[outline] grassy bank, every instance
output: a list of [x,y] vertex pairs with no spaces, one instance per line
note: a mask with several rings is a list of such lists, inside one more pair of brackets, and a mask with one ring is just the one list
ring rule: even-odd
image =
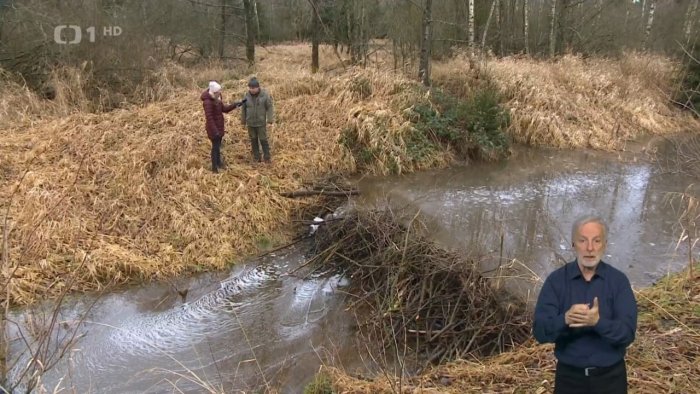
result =
[[[651,287],[636,292],[639,308],[639,322],[636,341],[630,346],[627,356],[628,379],[631,393],[696,393],[700,377],[700,265],[696,265],[693,277],[689,277],[688,271],[670,275]],[[434,368],[415,378],[405,378],[402,384],[402,393],[552,393],[555,363],[552,345],[538,345],[532,340],[505,353],[478,361],[468,359],[451,362]],[[321,373],[325,376],[323,388],[329,393],[394,393],[399,385],[394,378],[381,377],[371,380],[359,379],[332,368],[327,368]]]
[[[15,116],[0,129],[0,208],[8,243],[4,274],[10,299],[13,304],[31,303],[38,296],[60,294],[72,276],[73,290],[86,291],[126,282],[166,278],[188,272],[222,268],[271,244],[280,244],[291,239],[288,223],[300,211],[315,201],[283,198],[278,193],[301,189],[309,182],[332,175],[397,173],[449,165],[464,146],[476,147],[479,143],[457,129],[457,115],[444,118],[434,110],[459,105],[443,101],[436,104],[415,81],[378,70],[342,69],[338,62],[326,64],[326,73],[311,75],[304,65],[310,49],[300,44],[270,47],[255,70],[196,69],[190,71],[166,68],[149,89],[144,88],[144,102],[108,112],[91,113],[81,94],[83,88],[73,77],[65,79],[53,102],[40,101],[32,92],[15,85],[0,106],[3,112]],[[205,136],[199,89],[210,78],[222,79],[225,99],[231,101],[243,95],[248,76],[255,74],[276,100],[277,122],[270,132],[274,161],[272,166],[252,166],[246,132],[240,125],[237,111],[226,117],[228,133],[222,150],[229,168],[218,176],[209,172],[209,143]],[[453,126],[454,138],[437,136],[436,120]],[[415,111],[414,103],[421,103],[424,112]],[[328,50],[323,56],[335,59]]]
[[[278,193],[300,189],[313,180],[332,175],[404,173],[428,168],[445,167],[461,159],[497,159],[508,154],[508,140],[500,130],[507,127],[515,140],[564,147],[618,148],[638,128],[659,134],[696,123],[666,105],[664,94],[646,80],[667,81],[673,68],[669,61],[641,57],[621,61],[565,58],[555,63],[513,58],[491,61],[477,70],[461,57],[435,65],[436,88],[428,92],[413,80],[387,70],[344,67],[328,47],[322,50],[322,72],[312,75],[306,66],[311,52],[307,45],[276,45],[262,50],[255,70],[229,68],[215,62],[190,70],[171,64],[153,72],[148,83],[136,89],[123,108],[103,113],[99,98],[91,101],[80,69],[55,70],[56,99],[47,102],[18,84],[2,84],[0,97],[0,213],[8,247],[3,249],[3,279],[10,287],[0,295],[15,304],[32,303],[37,297],[61,293],[73,275],[73,290],[95,290],[113,284],[170,277],[187,272],[221,268],[261,249],[265,245],[284,243],[291,236],[286,223],[314,201],[285,199]],[[226,117],[228,134],[222,150],[230,168],[215,177],[208,170],[209,143],[204,134],[200,92],[210,78],[222,80],[227,101],[242,96],[248,76],[255,74],[276,99],[278,122],[270,132],[274,159],[273,166],[255,167],[248,160],[247,136],[234,112]],[[598,77],[590,81],[592,64]],[[613,120],[625,120],[616,128]]]
[[670,105],[681,67],[680,63],[658,55],[635,53],[627,53],[618,58],[589,58],[567,55],[555,60],[538,60],[525,57],[511,57],[488,60],[482,63],[472,63],[465,57],[458,57],[435,65],[433,78],[437,84],[448,87],[457,94],[469,94],[480,85],[473,80],[491,79],[498,87],[512,118],[510,133],[515,141],[530,145],[563,148],[590,148],[608,150],[624,149],[625,142],[646,134],[657,135],[700,130],[700,122],[689,113]]

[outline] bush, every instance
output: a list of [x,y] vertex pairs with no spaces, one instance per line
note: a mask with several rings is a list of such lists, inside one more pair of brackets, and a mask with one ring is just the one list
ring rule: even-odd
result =
[[417,129],[427,136],[431,136],[441,143],[447,144],[454,149],[464,158],[494,159],[505,155],[509,144],[504,131],[508,126],[510,121],[508,113],[499,103],[500,97],[494,86],[487,86],[476,91],[472,97],[466,100],[459,99],[439,89],[435,89],[432,98],[414,106],[410,116]]
[[468,124],[468,130],[477,147],[479,156],[483,158],[497,158],[506,154],[508,146],[508,141],[504,132],[510,123],[510,118],[509,114],[499,103],[499,94],[493,86],[485,89],[477,91],[475,95],[471,100],[470,107],[471,118]]

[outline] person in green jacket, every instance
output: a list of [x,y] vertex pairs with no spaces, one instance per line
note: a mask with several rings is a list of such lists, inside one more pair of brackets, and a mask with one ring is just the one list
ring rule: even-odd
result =
[[247,127],[250,140],[253,158],[256,163],[261,161],[259,145],[262,147],[263,158],[266,163],[271,163],[270,147],[267,136],[266,125],[272,125],[274,120],[274,111],[273,100],[267,91],[261,88],[257,79],[254,77],[248,82],[248,91],[245,95],[241,113],[242,124]]

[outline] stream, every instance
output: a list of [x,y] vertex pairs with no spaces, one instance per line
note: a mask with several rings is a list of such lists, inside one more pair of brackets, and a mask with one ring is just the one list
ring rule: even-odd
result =
[[[58,323],[52,333],[54,348],[73,333],[78,333],[71,348],[41,379],[40,384],[47,391],[66,389],[79,393],[250,392],[268,386],[286,393],[300,393],[322,364],[339,366],[350,372],[377,373],[382,363],[371,360],[376,351],[357,335],[356,318],[344,308],[348,281],[340,276],[321,275],[307,278],[289,274],[306,262],[303,244],[233,267],[230,271],[177,279],[177,284],[164,283],[149,284],[100,295],[92,294],[71,296],[64,301],[57,315]],[[354,201],[355,206],[405,208],[418,211],[431,228],[431,235],[442,244],[478,259],[487,273],[502,276],[507,288],[532,302],[543,277],[571,257],[570,226],[578,216],[592,212],[601,216],[609,224],[609,243],[605,261],[626,272],[635,287],[648,286],[668,272],[680,271],[688,261],[686,245],[677,246],[680,230],[677,224],[678,209],[669,203],[669,192],[682,192],[693,181],[682,175],[666,173],[639,154],[615,154],[595,152],[522,149],[508,161],[479,164],[394,177],[366,177],[357,182],[363,194]],[[53,305],[49,303],[11,312],[8,333],[13,340],[9,360],[19,360],[9,376],[17,382],[28,359],[26,341],[30,344],[47,325]],[[173,288],[189,289],[184,301]]]

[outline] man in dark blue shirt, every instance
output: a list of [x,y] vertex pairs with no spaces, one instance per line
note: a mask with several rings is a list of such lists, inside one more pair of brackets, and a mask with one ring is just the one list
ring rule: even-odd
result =
[[637,323],[637,305],[628,279],[624,273],[601,261],[607,242],[607,226],[600,218],[591,216],[578,219],[572,227],[572,242],[577,258],[549,275],[543,285],[536,305],[533,331],[538,343],[555,343],[555,355],[558,361],[555,376],[555,394],[572,393],[618,394],[627,392],[626,366],[624,360],[626,348],[634,341]]

